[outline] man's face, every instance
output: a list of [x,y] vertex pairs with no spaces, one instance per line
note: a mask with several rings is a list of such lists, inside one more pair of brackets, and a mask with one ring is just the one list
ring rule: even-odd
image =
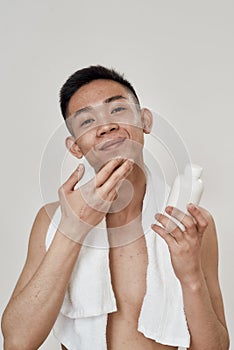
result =
[[125,87],[118,83],[110,80],[96,80],[80,88],[71,98],[68,105],[68,116],[67,121],[73,131],[74,135],[75,143],[71,149],[72,153],[77,157],[80,158],[84,155],[92,166],[97,170],[109,160],[116,156],[120,156],[124,158],[132,158],[136,161],[142,153],[142,149],[144,142],[144,132],[146,132],[143,127],[144,121],[144,117],[131,93]]

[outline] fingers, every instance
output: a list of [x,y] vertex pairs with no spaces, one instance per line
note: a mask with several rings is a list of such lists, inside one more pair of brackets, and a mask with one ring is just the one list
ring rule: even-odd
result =
[[122,158],[117,158],[110,160],[98,173],[96,176],[96,186],[97,188],[103,185],[109,177],[110,177],[114,170],[126,161]]
[[110,192],[115,191],[118,184],[118,183],[129,175],[133,168],[133,161],[128,159],[129,160],[124,161],[111,175],[101,187],[103,193],[107,194]]
[[187,206],[187,208],[189,212],[195,219],[197,223],[198,232],[201,233],[203,233],[207,227],[208,226],[208,222],[206,218],[204,216],[199,208],[191,203]]
[[176,242],[175,238],[172,238],[174,237],[165,230],[165,229],[160,226],[156,224],[152,224],[151,227],[154,231],[162,237],[169,246],[175,243],[176,243]]
[[75,185],[80,181],[84,174],[85,169],[83,164],[79,164],[79,166],[77,168],[70,176],[62,186],[64,192],[66,192],[74,190]]
[[158,222],[159,222],[165,227],[163,227],[167,234],[170,233],[178,243],[182,240],[183,240],[184,236],[183,232],[180,229],[171,219],[166,216],[162,214],[159,213],[155,215],[155,216]]
[[[188,240],[196,238],[196,239],[203,234],[208,225],[208,222],[204,216],[199,208],[192,204],[187,207],[191,216],[187,215],[182,211],[175,207],[168,206],[165,210],[167,214],[179,221],[177,225],[169,218],[165,215],[159,213],[155,215],[157,220],[163,227],[155,224],[151,226],[153,230],[159,234],[168,244],[172,244],[172,239],[174,239],[174,243],[176,242],[180,245],[184,240],[184,239]],[[180,223],[182,223],[185,229],[185,231],[179,227]]]
[[185,226],[186,232],[190,234],[191,235],[197,235],[197,232],[202,233],[203,233],[208,224],[207,220],[205,218],[202,214],[198,207],[192,204],[188,205],[188,210],[191,215],[191,216],[187,215],[182,211],[175,207],[168,206],[166,209],[166,212],[173,217],[179,221]]
[[182,211],[177,208],[169,206],[169,207],[166,208],[166,213],[175,218],[184,225],[185,229],[186,232],[189,233],[190,236],[197,235],[197,229],[196,224],[192,217],[187,215]]

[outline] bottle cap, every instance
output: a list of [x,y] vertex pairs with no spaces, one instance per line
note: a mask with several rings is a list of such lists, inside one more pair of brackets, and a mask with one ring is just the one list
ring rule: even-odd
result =
[[200,166],[196,164],[192,164],[192,163],[190,164],[188,163],[185,168],[185,173],[190,173],[190,175],[192,170],[192,177],[197,178],[197,179],[200,178],[200,177],[202,173],[203,168]]

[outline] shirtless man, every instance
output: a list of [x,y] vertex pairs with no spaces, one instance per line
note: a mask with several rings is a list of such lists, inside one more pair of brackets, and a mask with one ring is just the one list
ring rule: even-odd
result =
[[[122,124],[112,120],[96,125],[93,118],[81,120],[79,126],[73,124],[72,136],[66,138],[66,144],[71,153],[79,159],[86,156],[96,169],[95,189],[98,196],[112,205],[121,192],[121,185],[117,196],[116,189],[122,179],[128,178],[134,188],[132,200],[122,211],[109,213],[107,208],[102,212],[88,206],[84,200],[79,189],[73,190],[82,176],[84,169],[80,166],[59,189],[59,202],[48,204],[42,207],[37,214],[30,236],[27,259],[21,275],[3,315],[2,324],[5,350],[30,350],[37,349],[47,337],[59,313],[74,265],[79,255],[82,243],[91,227],[97,225],[105,216],[108,229],[117,228],[136,220],[139,231],[141,226],[137,219],[140,217],[146,182],[144,174],[133,160],[118,158],[110,159],[101,167],[95,164],[98,157],[99,146],[107,141],[125,138],[132,140],[143,147],[144,141],[144,134],[149,133],[152,120],[150,110],[140,109],[138,122],[143,124],[141,128],[130,124]],[[229,350],[229,340],[218,277],[218,253],[215,223],[210,213],[202,207],[188,206],[191,216],[185,215],[182,222],[186,229],[183,233],[177,225],[169,235],[166,229],[169,218],[160,213],[157,219],[162,225],[152,225],[153,230],[165,240],[169,248],[173,269],[181,284],[185,311],[191,338],[190,350]],[[144,234],[129,244],[117,246],[110,249],[110,267],[113,290],[117,301],[118,311],[108,314],[107,332],[106,337],[108,350],[164,350],[178,348],[160,344],[136,331],[139,314],[146,289],[146,272],[148,260]],[[119,80],[109,71],[96,66],[96,73],[103,74],[103,78],[93,78],[77,87],[63,102],[62,111],[65,118],[79,114],[76,120],[95,106],[103,106],[113,101],[121,100],[138,103],[134,89],[124,81]],[[49,250],[45,250],[45,240],[50,221],[58,205],[61,205],[62,217]],[[78,136],[80,126],[88,128]],[[173,215],[178,216],[179,212],[174,209]],[[167,208],[167,213],[171,215],[171,208]],[[112,145],[113,151],[119,147]],[[90,193],[90,200],[95,201]],[[94,148],[94,153],[90,152]],[[62,345],[62,349],[67,349]]]

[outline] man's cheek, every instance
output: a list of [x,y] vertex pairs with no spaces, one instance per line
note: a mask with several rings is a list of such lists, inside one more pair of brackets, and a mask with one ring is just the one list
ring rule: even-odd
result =
[[132,128],[143,129],[143,125],[141,119],[140,119],[136,117],[132,116],[124,120],[124,122],[122,121],[118,124],[124,128],[130,129]]

